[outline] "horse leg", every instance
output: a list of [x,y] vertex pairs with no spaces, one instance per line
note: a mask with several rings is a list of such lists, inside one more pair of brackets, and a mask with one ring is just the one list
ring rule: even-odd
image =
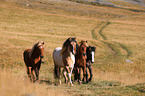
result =
[[58,78],[59,80],[61,85],[60,74],[60,70],[61,72],[60,67],[56,66],[55,65],[54,72],[55,80],[57,81]]
[[81,68],[83,69],[83,79],[84,81],[82,82],[87,82],[86,77],[86,67]]
[[70,71],[69,66],[66,66],[66,68],[68,75],[69,79],[69,83],[73,86],[71,79],[71,76],[73,69],[72,67]]
[[33,82],[32,75],[32,70],[31,72],[32,67],[27,67],[27,71],[28,77],[29,77],[31,82]]
[[57,75],[59,76],[57,76],[59,80],[60,85],[61,84],[60,75],[61,69],[62,68],[58,67],[58,70]]
[[77,81],[78,77],[77,79],[77,69],[75,68],[73,69],[74,77],[74,82]]
[[[87,66],[86,69],[86,81],[88,84],[88,77]],[[83,77],[83,83],[84,81],[85,77],[84,79]]]
[[71,72],[69,73],[68,74],[70,79],[68,80],[70,80],[70,84],[73,86],[71,78],[72,73],[73,69],[74,68],[71,68]]
[[77,75],[78,83],[81,84],[81,69],[79,68],[75,68],[77,69],[76,72],[77,70]]
[[37,67],[36,65],[35,72],[36,76],[36,80],[39,80],[39,71],[41,66],[41,62]]
[[90,76],[89,81],[93,80],[92,79],[93,74],[92,73],[92,66],[90,66],[89,69]]
[[67,72],[66,68],[64,68],[63,73],[63,75],[65,79],[65,83],[68,83]]
[[88,84],[88,76],[87,67],[86,70],[86,81]]
[[31,76],[33,83],[35,82],[35,78],[34,73],[35,73],[33,67],[31,70],[31,75],[33,76]]
[[40,79],[39,78],[39,69],[37,67],[35,68],[36,80]]

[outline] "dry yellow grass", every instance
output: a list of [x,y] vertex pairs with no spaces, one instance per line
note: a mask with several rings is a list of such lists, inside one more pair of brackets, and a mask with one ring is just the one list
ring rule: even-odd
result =
[[8,71],[7,72],[3,71],[1,71],[0,74],[0,90],[1,96],[41,96],[39,95],[44,96],[65,96],[69,94],[64,93],[62,89],[58,87],[56,87],[53,85],[49,85],[45,83],[41,82],[43,83],[38,83],[32,84],[29,79],[23,76],[18,73],[17,75]]
[[[145,50],[144,39],[145,33],[144,12],[131,12],[133,11],[103,6],[96,6],[80,4],[73,2],[66,1],[64,4],[64,2],[42,1],[40,2],[24,0],[21,1],[17,0],[7,0],[7,2],[1,2],[0,7],[0,46],[0,69],[2,69],[0,76],[0,91],[3,96],[8,96],[10,95],[17,96],[30,94],[38,96],[59,95],[97,95],[141,95],[145,94],[139,91],[132,88],[128,88],[127,85],[134,85],[138,83],[144,84],[145,78],[145,64],[145,56],[143,53]],[[52,53],[55,47],[62,46],[62,45],[66,38],[72,36],[77,37],[77,41],[84,40],[88,40],[88,44],[96,46],[95,62],[93,65],[93,71],[94,75],[92,83],[79,85],[76,82],[74,87],[69,86],[64,84],[59,86],[54,86],[53,70],[53,66]],[[40,72],[40,81],[34,84],[31,84],[27,76],[22,56],[23,52],[26,48],[30,48],[39,40],[45,42],[45,56],[43,60],[44,62],[42,65]],[[121,84],[117,87],[111,86],[112,82],[114,84]],[[126,60],[131,60],[133,63],[126,62]],[[26,4],[30,4],[32,6],[26,6]]]

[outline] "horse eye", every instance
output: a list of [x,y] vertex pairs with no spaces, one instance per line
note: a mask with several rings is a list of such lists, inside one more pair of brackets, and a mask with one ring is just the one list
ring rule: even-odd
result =
[[83,47],[82,50],[84,50]]
[[69,45],[72,47],[73,47],[73,45]]

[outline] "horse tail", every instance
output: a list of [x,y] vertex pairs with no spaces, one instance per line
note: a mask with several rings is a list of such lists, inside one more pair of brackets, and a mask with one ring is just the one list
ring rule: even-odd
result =
[[56,80],[57,76],[57,68],[58,67],[54,66],[54,77]]
[[54,68],[54,76],[56,80],[57,78],[60,79],[60,67],[59,67],[55,65]]
[[26,62],[26,55],[27,55],[26,51],[27,53],[26,49],[23,53],[23,57],[25,64]]
[[31,65],[30,64],[29,53],[31,49],[26,49],[23,53],[23,58],[26,65],[27,66]]
[[57,56],[55,56],[59,54],[59,55],[61,54],[57,51],[61,49],[60,48],[56,48],[53,52],[53,56],[54,68],[54,78],[56,79],[60,79],[60,77],[61,67],[57,64],[56,59],[57,61]]

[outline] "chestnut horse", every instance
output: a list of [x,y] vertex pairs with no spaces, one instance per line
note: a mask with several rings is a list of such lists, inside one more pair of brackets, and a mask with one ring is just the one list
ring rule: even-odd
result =
[[71,37],[67,39],[63,44],[62,49],[61,47],[57,47],[53,52],[54,68],[54,73],[55,79],[59,79],[61,85],[60,75],[61,69],[62,68],[63,68],[63,72],[65,80],[65,83],[68,83],[67,73],[68,73],[69,81],[70,84],[73,85],[72,82],[71,77],[75,62],[75,58],[76,50],[77,43],[76,38],[71,38]]
[[[34,45],[32,48],[33,49],[26,49],[23,54],[25,65],[26,63],[28,77],[30,78],[31,82],[34,82],[39,79],[39,70],[41,66],[42,60],[41,60],[44,56],[43,57],[44,47],[44,42],[39,42],[35,44]],[[34,75],[34,70],[35,72],[36,78]]]
[[89,81],[88,78],[88,73],[86,69],[86,75],[87,73],[86,77],[89,83],[92,79],[92,75],[93,77],[92,70],[92,63],[94,63],[94,59],[95,51],[96,47],[92,46],[91,46],[87,47],[87,49],[86,53],[87,53],[86,66],[89,70],[90,76]]
[[76,57],[75,55],[76,60],[74,70],[74,78],[76,81],[77,79],[80,84],[81,82],[81,77],[80,73],[82,72],[80,72],[82,67],[83,72],[83,79],[85,83],[85,79],[87,83],[88,81],[86,78],[86,57],[87,59],[86,53],[87,45],[87,41],[81,41],[80,44],[79,48],[78,46]]

